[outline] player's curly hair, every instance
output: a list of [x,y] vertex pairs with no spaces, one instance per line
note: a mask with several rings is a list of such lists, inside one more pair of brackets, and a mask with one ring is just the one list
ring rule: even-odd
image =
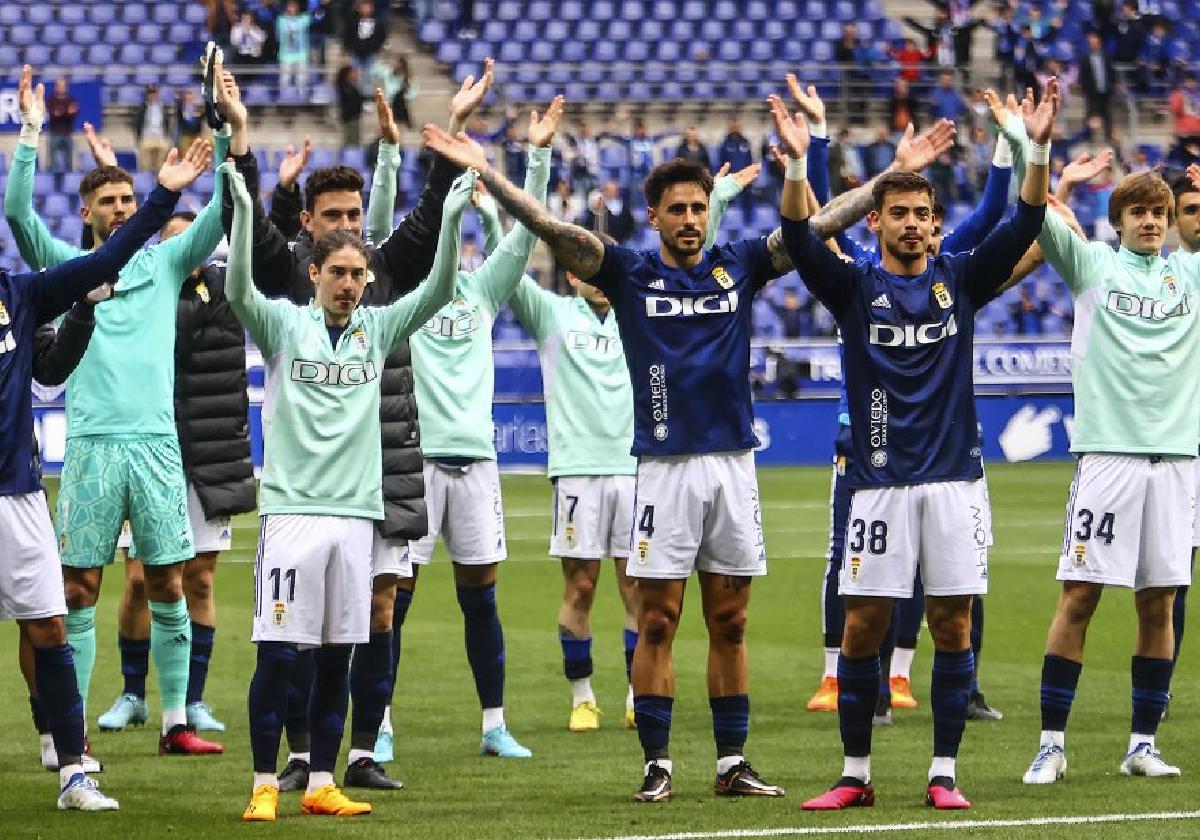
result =
[[1148,205],[1162,204],[1166,206],[1168,218],[1168,226],[1173,225],[1175,220],[1175,197],[1170,188],[1160,175],[1155,172],[1144,172],[1124,176],[1110,195],[1108,210],[1108,219],[1114,228],[1118,226],[1124,209],[1133,205]]
[[109,184],[120,183],[134,184],[134,180],[131,174],[119,166],[100,166],[90,171],[81,179],[78,190],[79,194],[85,201],[100,188]]
[[305,185],[305,210],[311,213],[314,208],[316,198],[325,192],[344,191],[362,193],[364,188],[364,178],[355,168],[340,165],[316,170],[307,179]]
[[1200,193],[1200,189],[1197,188],[1187,176],[1180,176],[1171,185],[1173,195],[1176,202],[1185,194],[1190,193]]
[[872,189],[873,206],[876,211],[881,211],[886,194],[891,193],[924,192],[928,194],[932,204],[934,197],[934,193],[932,185],[927,179],[916,173],[899,171],[886,173],[878,177]]
[[352,248],[362,255],[369,265],[370,261],[368,248],[360,236],[348,230],[338,230],[325,235],[315,243],[312,255],[313,263],[319,270],[332,254],[344,248]]
[[713,189],[713,178],[707,167],[699,163],[681,158],[677,158],[655,167],[643,181],[643,191],[648,207],[656,207],[668,187],[682,183],[695,183],[708,195]]

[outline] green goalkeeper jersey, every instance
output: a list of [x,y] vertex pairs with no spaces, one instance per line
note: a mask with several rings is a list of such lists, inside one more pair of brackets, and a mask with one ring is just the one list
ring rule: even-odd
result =
[[385,356],[445,304],[452,293],[458,260],[461,211],[473,186],[474,175],[463,175],[455,182],[445,203],[437,253],[431,274],[417,289],[386,307],[356,307],[335,346],[332,342],[322,309],[315,301],[306,305],[264,298],[250,279],[252,204],[240,175],[227,163],[221,168],[228,173],[235,204],[226,289],[231,306],[263,352],[267,385],[263,408],[264,465],[260,485],[259,510],[261,514],[304,514],[383,519],[379,377],[383,374]]
[[[182,282],[209,257],[224,236],[221,223],[222,177],[215,178],[213,197],[185,231],[169,240],[140,251],[121,269],[112,299],[95,306],[96,325],[84,357],[66,382],[67,438],[94,435],[129,434],[175,436],[174,399],[176,312]],[[87,253],[75,245],[55,239],[35,212],[32,200],[37,148],[18,143],[5,193],[5,213],[22,258],[35,270],[46,269]],[[215,135],[215,159],[223,160],[228,148],[228,136]]]
[[540,359],[547,418],[549,446],[548,477],[587,475],[636,475],[636,459],[630,454],[633,440],[633,394],[615,315],[610,311],[602,320],[582,297],[563,297],[539,287],[532,278],[524,276],[509,304],[517,318],[536,339]]
[[[477,271],[458,273],[452,301],[434,314],[410,340],[421,433],[421,449],[425,458],[464,458],[487,460],[496,458],[492,412],[494,377],[491,331],[498,311],[517,286],[537,239],[524,225],[517,224],[500,242]],[[550,172],[551,149],[531,145],[524,190],[539,201],[544,201]]]

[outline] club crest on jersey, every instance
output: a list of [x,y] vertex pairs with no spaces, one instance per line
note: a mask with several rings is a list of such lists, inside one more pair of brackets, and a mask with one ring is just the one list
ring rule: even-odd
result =
[[649,544],[649,540],[640,540],[637,545],[637,560],[640,565],[646,564],[648,560]]
[[1163,280],[1164,287],[1169,295],[1174,296],[1177,294],[1177,286],[1175,278],[1172,274],[1167,274]]
[[939,282],[932,285],[932,292],[936,301],[941,308],[948,309],[952,307],[953,303],[952,297],[944,283]]
[[882,450],[875,450],[871,455],[871,462],[874,467],[879,468],[885,467],[888,461],[888,457],[886,452]]
[[850,577],[852,581],[857,581],[859,576],[862,561],[860,556],[853,556],[850,561]]
[[732,287],[735,281],[728,273],[724,267],[720,266],[716,266],[711,273],[713,277],[721,288],[728,289]]
[[211,302],[211,297],[209,289],[204,281],[199,281],[195,288],[196,293],[203,303],[207,304]]
[[3,302],[0,300],[0,326],[7,326],[12,322],[8,311]]
[[286,609],[285,603],[281,601],[277,601],[274,603],[273,614],[274,622],[276,626],[282,626],[285,619]]
[[565,526],[564,533],[564,537],[568,547],[575,547],[576,542],[575,529],[573,525],[569,524]]
[[356,327],[352,333],[352,338],[361,350],[366,351],[369,346],[368,338],[364,330],[360,327]]
[[1074,551],[1073,563],[1076,568],[1081,567],[1085,565],[1086,561],[1086,546],[1082,544],[1076,544]]

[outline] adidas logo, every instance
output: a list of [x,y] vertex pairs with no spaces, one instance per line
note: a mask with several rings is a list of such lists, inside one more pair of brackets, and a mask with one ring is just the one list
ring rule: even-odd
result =
[[176,646],[182,646],[186,645],[190,646],[191,641],[186,633],[180,633],[169,640],[169,644]]
[[882,293],[870,303],[872,307],[891,309],[890,301],[886,293]]
[[660,278],[652,281],[648,284],[650,288],[658,290],[665,290],[665,281]]

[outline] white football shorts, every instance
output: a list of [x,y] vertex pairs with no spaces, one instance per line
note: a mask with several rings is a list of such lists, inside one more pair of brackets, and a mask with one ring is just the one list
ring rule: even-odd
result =
[[371,606],[371,576],[373,520],[357,518],[296,514],[272,514],[262,516],[255,575],[255,612],[252,640],[289,642],[309,647],[333,644],[363,643],[368,641]]
[[972,481],[933,482],[915,485],[858,489],[853,492],[838,590],[844,595],[907,598],[913,595],[915,575],[919,569],[926,594],[934,597],[987,593],[987,541],[989,519],[983,479]]
[[1079,457],[1068,500],[1064,538],[1057,576],[1060,581],[1079,581],[1140,589],[1189,585],[1191,578],[1190,553],[1195,512],[1196,472],[1195,458],[1138,456],[1087,452]]
[[631,551],[626,573],[633,578],[685,579],[694,571],[733,576],[762,576],[767,572],[759,495],[752,451],[639,458]]
[[53,527],[45,494],[40,492],[0,497],[0,619],[37,620],[66,614],[65,591]]
[[[1193,547],[1200,547],[1200,505],[1194,505],[1192,544]],[[1200,497],[1200,457],[1195,460],[1195,485],[1198,499]]]
[[426,459],[424,463],[425,498],[427,507],[429,531],[427,535],[409,544],[410,556],[413,563],[423,565],[430,563],[438,536],[443,537],[452,562],[468,565],[483,565],[502,561],[507,557],[501,487],[496,460],[481,460],[461,467],[445,465]]
[[407,541],[401,538],[388,538],[380,535],[378,529],[373,527],[372,532],[371,573],[372,579],[378,576],[388,574],[404,578],[411,578],[413,574]]
[[576,559],[628,558],[637,478],[632,475],[607,475],[603,476],[560,476],[554,480],[553,524],[549,553],[554,557]]
[[[232,548],[232,526],[230,517],[205,518],[200,500],[193,484],[188,482],[187,511],[193,534],[194,545],[196,554],[227,551]],[[118,538],[117,547],[129,550],[129,556],[137,558],[137,549],[133,544],[130,524],[127,519],[123,524]]]

